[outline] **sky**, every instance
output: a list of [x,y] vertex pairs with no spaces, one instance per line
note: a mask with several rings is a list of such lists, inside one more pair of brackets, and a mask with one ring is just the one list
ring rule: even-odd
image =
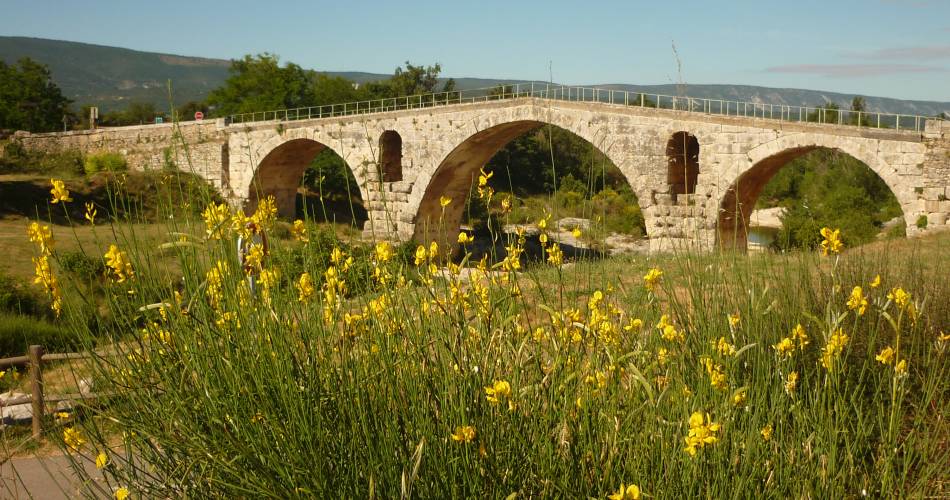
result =
[[907,99],[950,101],[950,0],[748,0],[610,1],[506,1],[484,0],[460,3],[427,1],[286,1],[204,0],[151,2],[100,0],[73,1],[0,0],[0,35],[41,37],[192,56],[234,58],[268,51],[304,67],[321,70],[389,73],[407,60],[417,65],[440,62],[444,76],[544,80],[567,84],[604,84],[723,83],[811,89]]

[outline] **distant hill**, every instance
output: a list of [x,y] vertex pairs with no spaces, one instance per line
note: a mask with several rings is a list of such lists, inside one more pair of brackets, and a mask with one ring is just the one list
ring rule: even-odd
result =
[[[229,61],[224,60],[145,52],[122,48],[36,38],[0,36],[0,60],[10,63],[26,56],[49,66],[54,80],[77,107],[86,104],[98,105],[103,111],[123,108],[131,101],[151,102],[161,109],[169,105],[167,82],[171,80],[175,105],[179,105],[191,100],[201,100],[213,89],[221,85],[228,76]],[[684,95],[700,98],[711,98],[791,105],[813,105],[833,101],[845,109],[849,107],[853,95],[812,90],[784,89],[742,85],[702,85],[685,85]],[[864,96],[869,110],[907,114],[936,115],[942,112],[950,114],[950,102],[904,100],[884,97]],[[589,86],[677,96],[677,85],[602,84]],[[458,89],[484,88],[502,84],[513,84],[521,81],[486,78],[455,78]],[[391,75],[362,72],[325,72],[330,75],[344,77],[359,83],[384,79]]]

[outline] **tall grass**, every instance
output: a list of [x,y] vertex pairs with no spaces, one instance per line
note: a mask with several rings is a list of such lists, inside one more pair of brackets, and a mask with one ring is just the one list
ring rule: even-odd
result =
[[[306,221],[295,227],[296,240],[270,240],[269,255],[240,264],[233,247],[238,232],[268,231],[274,216],[267,202],[250,218],[209,201],[205,220],[175,216],[168,242],[159,248],[142,243],[125,220],[101,222],[101,237],[117,245],[103,289],[110,325],[95,325],[82,298],[65,301],[63,319],[89,348],[102,343],[104,330],[117,355],[93,360],[97,390],[115,395],[80,418],[54,427],[80,476],[89,477],[79,462],[99,458],[107,484],[88,482],[91,495],[125,488],[140,496],[237,497],[603,497],[632,482],[650,497],[813,497],[946,495],[948,378],[947,289],[913,261],[885,252],[871,254],[766,256],[676,254],[563,265],[549,242],[546,263],[526,270],[516,257],[464,274],[446,258],[452,242],[425,243],[414,252],[398,252],[386,242],[368,248],[346,247],[332,238],[318,237]],[[868,304],[848,303],[854,286],[861,286]],[[163,209],[172,214],[178,205],[171,197]],[[931,257],[946,262],[946,247]]]

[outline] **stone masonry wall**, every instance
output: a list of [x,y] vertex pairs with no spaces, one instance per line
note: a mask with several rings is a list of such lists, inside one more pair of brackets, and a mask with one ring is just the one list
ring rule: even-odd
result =
[[[160,169],[171,163],[184,171],[190,171],[206,179],[223,192],[229,191],[228,174],[227,131],[222,119],[178,124],[164,124],[106,128],[91,130],[36,134],[17,132],[13,138],[29,151],[56,153],[71,150],[77,150],[84,154],[111,152],[123,154],[132,170],[147,170]],[[176,130],[180,132],[180,136],[176,136]]]

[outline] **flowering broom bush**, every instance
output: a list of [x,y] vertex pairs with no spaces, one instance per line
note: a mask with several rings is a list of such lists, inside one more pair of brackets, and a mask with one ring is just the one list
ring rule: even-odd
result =
[[[758,258],[686,255],[565,265],[559,246],[544,235],[545,262],[525,270],[521,257],[525,238],[511,239],[506,257],[495,263],[462,261],[475,269],[467,274],[446,257],[455,242],[423,242],[408,259],[398,259],[391,244],[378,242],[358,258],[344,248],[318,248],[328,240],[310,238],[311,224],[294,222],[291,241],[264,240],[277,212],[269,199],[251,216],[209,202],[202,221],[180,220],[161,250],[142,245],[118,220],[102,230],[108,277],[104,292],[114,319],[111,355],[94,359],[99,391],[115,395],[54,432],[85,477],[80,461],[96,461],[108,484],[89,483],[90,493],[136,497],[594,497],[619,499],[747,496],[804,497],[946,495],[948,326],[930,318],[927,299],[874,262],[841,259],[840,233],[824,229],[820,254]],[[52,297],[57,311],[92,348],[95,337],[81,307],[61,297],[64,284],[50,264],[55,243],[41,224],[28,233],[37,244],[37,281]],[[281,247],[297,247],[304,262],[281,262]],[[233,247],[238,236],[245,242],[240,262]],[[158,251],[175,255],[171,262],[153,259]],[[490,188],[478,191],[491,202]]]

